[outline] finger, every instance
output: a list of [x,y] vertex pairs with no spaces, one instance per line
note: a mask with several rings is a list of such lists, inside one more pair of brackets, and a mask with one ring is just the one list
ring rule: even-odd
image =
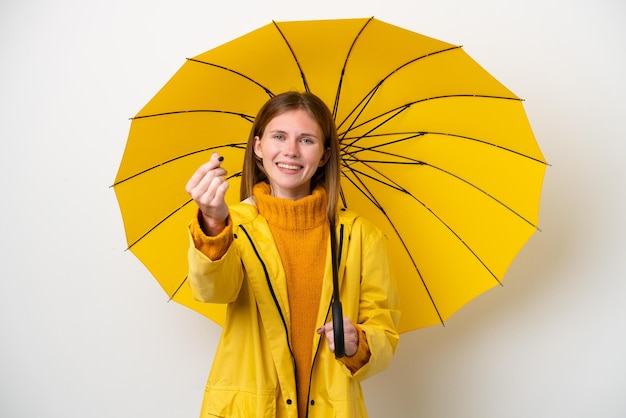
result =
[[326,333],[326,340],[330,351],[334,353],[335,351],[334,333],[331,331]]
[[344,333],[346,336],[351,335],[355,335],[356,333],[356,329],[354,325],[351,320],[347,317],[344,317],[343,319]]
[[334,335],[333,328],[333,323],[332,321],[325,324],[317,330],[318,333],[326,338],[328,346],[330,350],[330,351],[334,353],[335,349]]
[[203,195],[202,201],[212,206],[219,205],[224,199],[225,191],[221,189],[229,187],[225,179],[221,176],[212,178]]
[[220,188],[225,184],[227,185],[226,181],[222,176],[214,177],[207,175],[201,182],[197,188],[199,194],[198,201],[202,204],[210,206],[215,206],[220,204],[220,195],[222,201],[225,193],[226,192],[220,192]]
[[225,201],[225,195],[229,187],[229,183],[228,182],[224,180],[218,187],[215,194],[214,201],[216,203],[226,202]]
[[319,329],[318,327],[317,333],[321,335],[325,335],[330,332],[332,333],[333,328],[333,324],[332,321],[322,325]]
[[356,327],[352,321],[348,318],[344,318],[344,337],[346,342],[357,343],[359,338],[359,334]]
[[212,186],[214,191],[225,179],[226,174],[227,174],[226,170],[220,167],[216,167],[209,170],[194,184],[189,192],[194,199],[204,196],[207,192],[211,190]]
[[[186,184],[185,188],[187,192],[191,194],[192,191],[199,186],[200,183],[206,176],[210,171],[215,169],[221,165],[221,161],[223,161],[223,157],[214,152],[208,162],[199,167]],[[219,175],[225,175],[225,169],[224,173]]]

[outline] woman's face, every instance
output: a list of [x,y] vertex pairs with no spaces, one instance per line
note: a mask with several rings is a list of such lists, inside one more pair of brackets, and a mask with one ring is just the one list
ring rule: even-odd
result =
[[269,179],[272,195],[276,197],[296,200],[311,194],[311,179],[317,169],[325,164],[328,160],[329,152],[324,146],[324,139],[319,125],[305,110],[297,109],[280,114],[273,118],[267,125],[261,138],[256,137],[254,150],[256,155],[263,160],[263,166]]

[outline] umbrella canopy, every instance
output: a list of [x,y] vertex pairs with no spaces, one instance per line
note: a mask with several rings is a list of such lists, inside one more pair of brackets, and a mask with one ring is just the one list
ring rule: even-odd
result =
[[127,145],[113,186],[121,209],[128,246],[156,278],[170,298],[222,324],[226,307],[195,302],[186,283],[187,224],[197,209],[183,188],[192,173],[216,151],[225,157],[224,165],[231,175],[227,203],[238,201],[239,178],[247,136],[257,111],[267,99],[286,90],[309,91],[321,97],[333,111],[339,133],[342,165],[341,205],[357,211],[378,225],[389,238],[391,264],[398,277],[402,315],[399,332],[442,323],[471,299],[502,282],[506,270],[522,246],[537,229],[540,194],[546,163],[531,129],[520,99],[479,65],[462,48],[371,18],[311,21],[274,22],[188,60],[132,120]]

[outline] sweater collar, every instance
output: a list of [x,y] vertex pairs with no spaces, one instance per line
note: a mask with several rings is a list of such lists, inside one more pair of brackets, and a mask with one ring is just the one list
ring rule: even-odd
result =
[[261,182],[254,186],[253,191],[259,213],[266,219],[269,224],[280,228],[289,229],[309,229],[317,227],[326,222],[326,217],[327,195],[325,189],[321,186],[316,187],[310,195],[297,200],[278,198],[271,195],[269,183]]

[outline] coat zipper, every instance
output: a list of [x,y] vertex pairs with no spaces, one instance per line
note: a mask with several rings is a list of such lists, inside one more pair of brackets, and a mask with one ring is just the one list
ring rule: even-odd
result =
[[[309,417],[309,411],[311,404],[311,388],[313,373],[314,366],[318,356],[321,345],[322,338],[320,338],[317,345],[310,372],[309,383],[308,387],[306,417],[307,418]],[[338,246],[338,258],[337,263],[338,269],[341,264],[341,259],[344,237],[344,226],[342,223],[340,226],[340,234]],[[332,297],[326,313],[326,317],[327,319],[332,308]]]
[[238,226],[245,234],[249,241],[254,252],[262,266],[268,287],[269,290],[279,314],[285,331],[286,342],[291,356],[292,364],[294,375],[294,382],[298,381],[297,380],[297,374],[295,358],[290,342],[289,337],[289,330],[283,313],[272,285],[269,273],[267,269],[266,265],[257,249],[251,236],[242,224]]

